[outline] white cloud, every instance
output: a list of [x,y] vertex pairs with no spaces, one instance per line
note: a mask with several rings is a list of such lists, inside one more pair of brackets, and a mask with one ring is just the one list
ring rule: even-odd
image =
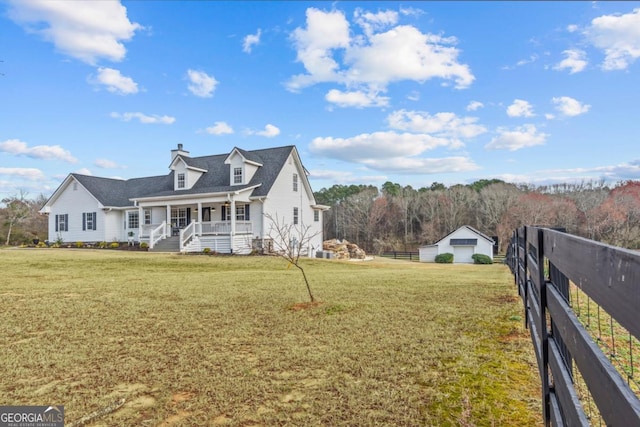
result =
[[447,173],[462,172],[478,170],[479,166],[475,164],[472,160],[466,157],[446,157],[444,158],[395,158],[386,160],[376,159],[368,159],[362,162],[370,168],[376,170],[380,170],[388,173],[411,174],[424,174]]
[[100,168],[109,169],[118,169],[125,168],[125,166],[122,166],[115,162],[111,160],[105,159],[97,159],[94,163],[94,165]]
[[466,110],[469,111],[475,111],[481,108],[484,108],[484,104],[482,102],[476,101],[472,101],[467,105]]
[[14,168],[0,167],[0,175],[10,176],[15,177],[26,179],[32,181],[36,181],[45,179],[45,176],[41,170],[34,168]]
[[87,168],[80,168],[73,173],[75,173],[83,175],[87,175],[91,176],[93,175],[91,171]]
[[109,92],[125,95],[138,93],[138,85],[131,78],[122,75],[119,70],[101,67],[98,70],[98,74],[95,78],[91,77],[90,80],[92,83],[106,86],[106,87]]
[[418,101],[420,98],[420,93],[417,91],[412,91],[407,95],[407,99],[413,101]]
[[397,25],[398,13],[389,11],[371,13],[358,10],[355,14],[355,22],[363,28],[363,34],[351,34],[352,28],[343,13],[339,11],[326,12],[313,8],[308,8],[306,28],[298,28],[290,35],[297,52],[297,60],[305,66],[306,74],[293,75],[286,84],[290,91],[298,91],[306,87],[323,82],[344,85],[349,93],[373,93],[384,92],[389,83],[404,80],[412,80],[420,83],[435,78],[443,79],[447,84],[452,81],[457,88],[466,88],[475,80],[468,66],[458,62],[459,51],[455,46],[456,38],[421,32],[413,26]]
[[[348,82],[363,83],[376,86],[385,86],[390,82],[402,80],[411,80],[422,82],[435,78],[454,81],[456,88],[466,88],[473,82],[474,78],[466,64],[461,64],[456,61],[460,51],[452,45],[456,44],[456,38],[430,34],[424,34],[414,27],[410,26],[398,26],[386,32],[375,34],[368,38],[368,44],[355,44],[345,54],[345,63],[350,66],[345,75]],[[395,58],[391,62],[388,58]]]
[[198,71],[189,69],[187,72],[189,82],[191,83],[188,86],[189,91],[196,96],[206,98],[212,97],[215,89],[218,83],[218,81],[212,76],[207,75],[204,71]]
[[508,107],[506,112],[509,117],[533,117],[534,115],[532,106],[526,100],[515,99],[513,103]]
[[497,129],[498,136],[492,139],[485,147],[486,149],[495,150],[505,149],[511,151],[515,151],[526,147],[530,147],[544,144],[548,135],[538,131],[534,125],[526,124],[513,130],[509,130],[501,127]]
[[343,92],[336,89],[332,89],[326,94],[325,99],[329,102],[335,104],[340,107],[355,107],[359,108],[368,107],[374,107],[387,106],[389,101],[389,97],[382,97],[377,94],[379,93],[371,92],[366,93],[362,91]]
[[552,103],[556,105],[556,109],[561,113],[566,116],[570,116],[571,117],[580,115],[588,112],[591,107],[591,105],[584,104],[573,98],[565,96],[560,97],[556,97],[552,98]]
[[258,45],[260,43],[261,33],[261,29],[258,29],[256,34],[250,34],[246,36],[243,40],[243,52],[247,53],[251,53],[252,49],[254,45]]
[[24,156],[36,159],[51,160],[60,160],[72,163],[77,163],[77,159],[71,155],[69,151],[64,149],[58,145],[48,146],[50,145],[41,145],[32,147],[28,147],[28,144],[17,139],[10,139],[0,143],[0,152],[5,152],[11,154]]
[[447,138],[439,138],[425,134],[399,133],[391,131],[386,132],[365,133],[349,138],[317,137],[310,143],[310,149],[313,153],[332,158],[356,162],[362,162],[366,160],[377,159],[382,160],[400,157],[417,156],[427,151],[440,147],[448,147],[451,143]]
[[529,58],[521,60],[516,63],[516,66],[522,66],[527,64],[532,63],[538,60],[538,56],[534,54],[535,55],[531,55]]
[[143,124],[173,124],[177,120],[173,117],[165,115],[164,116],[154,115],[149,116],[140,112],[129,112],[124,113],[110,112],[110,117],[127,122],[137,118],[139,122]]
[[374,182],[384,182],[388,180],[388,177],[384,175],[370,176],[363,176],[357,175],[350,171],[322,170],[315,169],[310,171],[309,180],[327,180],[342,184],[347,183],[353,183],[360,184],[363,182],[373,183]]
[[267,124],[264,129],[264,130],[259,131],[253,130],[248,130],[244,132],[249,135],[254,135],[263,136],[269,138],[270,138],[274,137],[280,134],[280,129],[275,126],[271,124]]
[[223,121],[219,121],[214,123],[214,125],[206,128],[206,132],[212,135],[218,135],[233,134],[234,132],[232,127],[225,122]]
[[485,127],[477,124],[478,119],[474,117],[459,117],[455,114],[450,112],[442,112],[431,115],[427,112],[399,110],[393,112],[387,117],[387,121],[390,127],[394,129],[409,131],[418,133],[431,134],[438,137],[449,139],[449,143],[450,147],[455,148],[463,145],[459,138],[466,139],[473,138],[488,131]]
[[303,64],[308,73],[307,75],[300,75],[292,77],[287,86],[290,90],[294,91],[319,82],[340,80],[338,73],[339,64],[332,58],[332,49],[347,48],[350,42],[349,31],[349,23],[341,11],[324,12],[314,8],[310,8],[306,10],[307,29],[298,28],[291,34],[297,53],[297,60]]
[[573,33],[577,31],[578,31],[579,27],[578,26],[574,24],[571,24],[566,27],[566,28],[569,33]]
[[575,168],[561,169],[539,170],[527,175],[512,175],[508,174],[498,175],[497,177],[507,182],[511,182],[534,183],[540,185],[548,185],[556,183],[581,183],[592,181],[604,180],[605,182],[614,183],[629,180],[636,180],[640,179],[640,160],[636,160],[631,162],[614,165],[598,166],[590,168]]
[[22,26],[28,32],[37,34],[55,45],[56,49],[64,54],[93,65],[102,58],[112,61],[122,61],[126,54],[126,50],[122,42],[131,40],[136,32],[144,27],[136,23],[132,23],[128,18],[126,8],[118,1],[102,1],[96,2],[33,0],[10,0],[11,7],[8,13],[11,19]]
[[577,49],[575,50],[566,50],[562,52],[566,57],[552,68],[556,70],[560,70],[569,69],[569,73],[572,74],[580,72],[584,70],[588,63],[585,59],[586,53],[582,50]]
[[621,15],[604,15],[592,20],[591,25],[584,31],[587,38],[595,47],[604,51],[605,57],[602,67],[605,70],[623,70],[629,67],[640,55],[640,8],[636,8],[632,12]]
[[311,152],[317,155],[363,165],[370,169],[376,170],[388,173],[413,174],[424,174],[469,171],[479,169],[472,160],[466,157],[424,158],[419,156],[425,152],[441,147],[451,147],[451,141],[426,134],[420,134],[389,132],[377,132],[369,134],[362,134],[349,138],[318,137],[313,140],[309,147]]
[[374,32],[383,30],[398,23],[398,12],[390,10],[384,11],[380,11],[376,13],[368,12],[361,9],[357,8],[354,13],[355,22],[363,28],[363,30],[367,36],[371,36]]

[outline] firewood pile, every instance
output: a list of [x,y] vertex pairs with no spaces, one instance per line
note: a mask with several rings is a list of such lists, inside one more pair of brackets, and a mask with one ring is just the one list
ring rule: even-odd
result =
[[333,252],[335,255],[335,259],[365,259],[366,255],[365,251],[355,244],[351,243],[346,240],[331,239],[323,242],[323,250]]

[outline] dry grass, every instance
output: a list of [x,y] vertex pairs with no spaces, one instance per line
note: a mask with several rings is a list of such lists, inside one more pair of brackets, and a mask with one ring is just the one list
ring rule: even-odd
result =
[[524,426],[541,425],[540,395],[535,360],[527,331],[522,328],[521,307],[509,269],[500,265],[479,266],[429,265],[381,259],[363,263],[305,260],[304,265],[315,294],[322,304],[304,305],[308,297],[300,274],[280,259],[264,257],[214,257],[63,249],[1,250],[2,280],[0,287],[0,394],[3,404],[64,404],[68,425],[95,413],[88,426],[136,425],[141,426],[218,425],[239,426],[312,425],[351,426],[385,425],[408,426]]

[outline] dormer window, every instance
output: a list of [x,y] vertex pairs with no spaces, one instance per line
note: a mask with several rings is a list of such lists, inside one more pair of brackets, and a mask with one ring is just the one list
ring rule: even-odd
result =
[[187,186],[186,185],[185,173],[178,173],[177,176],[177,188],[179,189],[183,189]]
[[241,167],[236,167],[234,168],[233,177],[233,183],[236,184],[242,184],[243,182],[243,172]]

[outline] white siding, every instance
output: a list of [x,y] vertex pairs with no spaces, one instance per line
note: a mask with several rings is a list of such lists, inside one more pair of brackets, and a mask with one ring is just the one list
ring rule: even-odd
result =
[[[94,242],[104,240],[104,214],[98,201],[78,183],[72,178],[68,185],[64,188],[51,208],[49,215],[49,240],[54,241],[60,238],[65,242],[72,243],[77,241],[88,242]],[[83,213],[96,212],[96,230],[82,230],[83,226]],[[56,215],[63,215],[68,214],[68,231],[60,231],[56,232]]]
[[187,169],[186,172],[186,188],[189,189],[193,187],[197,182],[200,177],[201,177],[203,173],[198,171],[195,171]]
[[419,256],[420,262],[435,262],[435,258],[438,253],[438,247],[434,245],[430,245],[432,246],[423,246],[419,248]]
[[[273,185],[265,202],[264,206],[265,214],[270,214],[275,220],[276,214],[280,222],[292,223],[293,219],[293,208],[298,206],[299,218],[298,227],[309,227],[308,235],[318,234],[310,241],[309,253],[313,254],[322,248],[322,221],[316,222],[314,220],[313,210],[310,205],[313,203],[313,196],[308,194],[305,185],[302,183],[305,178],[303,169],[299,168],[297,163],[291,155],[288,160],[284,165]],[[298,174],[299,183],[297,192],[293,192],[293,173]],[[265,218],[265,237],[268,237],[269,230],[271,225],[269,220]],[[322,214],[319,218],[322,220]]]
[[[446,253],[450,253],[454,254],[454,263],[472,263],[471,255],[478,253],[486,255],[493,259],[493,243],[489,241],[481,235],[476,233],[468,227],[463,226],[441,240],[437,243],[438,249],[438,254]],[[450,243],[451,239],[477,239],[477,245],[473,246],[451,246]]]
[[108,242],[119,241],[126,241],[126,238],[124,236],[124,221],[123,212],[118,210],[112,210],[104,213],[104,233],[102,241]]
[[[247,182],[247,180],[244,161],[240,155],[234,154],[230,160],[230,174],[229,181],[230,185],[241,185]],[[234,183],[234,168],[242,168],[242,182],[238,183]]]

